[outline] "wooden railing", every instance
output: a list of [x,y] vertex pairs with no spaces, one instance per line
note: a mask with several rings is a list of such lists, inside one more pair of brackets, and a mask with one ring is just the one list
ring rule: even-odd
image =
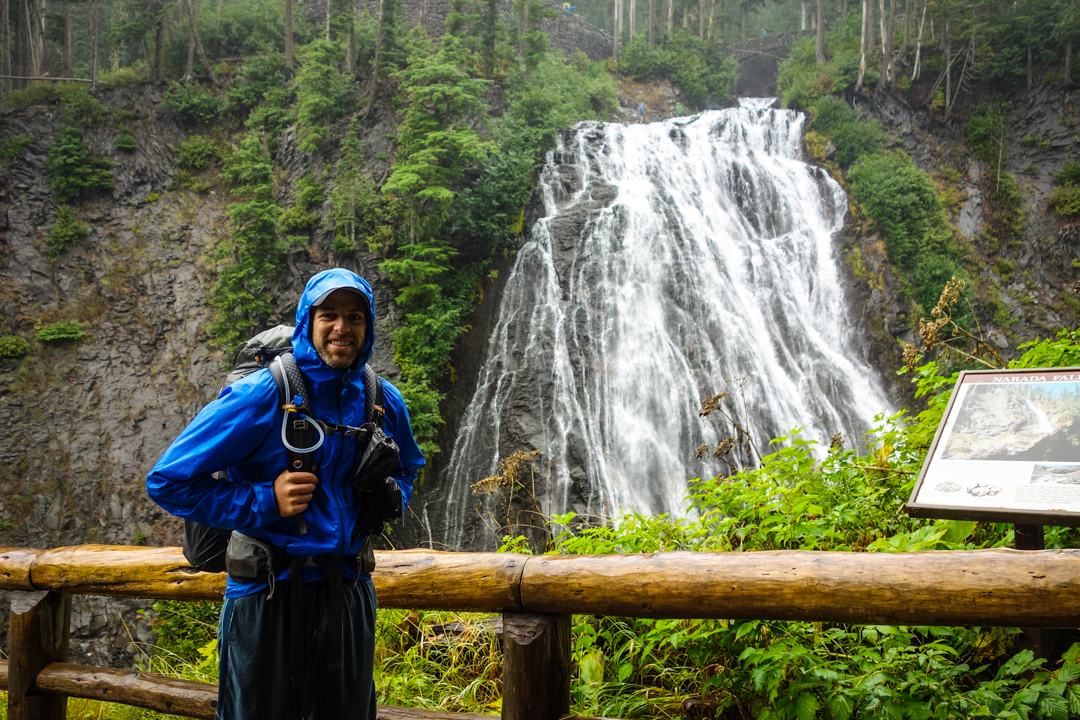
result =
[[[1022,551],[996,550],[891,554],[793,551],[733,553],[671,553],[613,556],[530,556],[488,553],[450,553],[416,550],[376,553],[378,569],[373,573],[381,607],[504,613],[503,719],[558,720],[570,711],[570,613],[651,618],[707,618],[796,620],[864,624],[1018,626],[1029,628],[1080,626],[1080,550]],[[12,720],[63,720],[68,696],[117,702],[196,718],[213,718],[217,695],[215,686],[131,671],[66,664],[71,595],[82,594],[191,600],[222,599],[225,576],[192,571],[177,548],[81,546],[46,551],[27,549],[0,549],[0,588],[13,590],[8,661],[0,670],[0,683],[8,692],[8,717]],[[446,713],[380,705],[378,717],[396,720],[451,717]],[[455,718],[486,718],[492,716],[453,714]]]

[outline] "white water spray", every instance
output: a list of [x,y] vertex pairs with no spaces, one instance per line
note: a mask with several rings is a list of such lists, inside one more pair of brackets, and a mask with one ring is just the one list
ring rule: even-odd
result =
[[535,489],[545,515],[568,511],[608,518],[622,509],[683,515],[688,479],[716,474],[725,468],[709,454],[695,460],[698,445],[714,446],[731,433],[712,418],[697,417],[701,398],[730,390],[729,406],[765,453],[769,439],[804,426],[803,436],[827,443],[837,430],[856,441],[888,403],[874,371],[861,359],[850,328],[831,238],[841,226],[847,200],[838,184],[824,172],[799,160],[803,115],[768,108],[772,101],[756,101],[744,107],[644,125],[581,123],[564,136],[557,151],[549,156],[539,183],[546,211],[519,252],[506,286],[479,380],[444,473],[441,512],[448,512],[446,541],[452,548],[484,544],[472,531],[476,502],[468,486],[495,472],[499,459],[519,450],[539,449],[548,473]]

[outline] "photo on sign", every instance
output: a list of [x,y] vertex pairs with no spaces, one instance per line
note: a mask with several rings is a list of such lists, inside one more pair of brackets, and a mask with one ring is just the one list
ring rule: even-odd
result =
[[1080,461],[1080,382],[1048,382],[1024,384],[980,384],[970,387],[947,442],[942,458],[950,460],[992,460],[1064,463]]

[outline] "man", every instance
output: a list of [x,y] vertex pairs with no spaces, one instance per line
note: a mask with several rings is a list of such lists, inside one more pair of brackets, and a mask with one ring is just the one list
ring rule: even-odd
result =
[[[359,528],[353,477],[359,461],[360,441],[343,433],[327,434],[314,456],[313,472],[290,472],[283,440],[283,414],[272,373],[264,368],[222,389],[217,399],[202,410],[161,457],[147,479],[148,492],[155,501],[173,514],[215,527],[234,530],[230,544],[261,543],[271,546],[276,561],[252,578],[230,572],[219,627],[219,681],[218,720],[329,720],[344,717],[375,718],[376,704],[373,677],[376,594],[370,576],[356,560],[368,537]],[[292,344],[296,364],[305,376],[312,419],[356,428],[365,423],[363,368],[371,356],[375,334],[372,288],[361,277],[345,269],[330,269],[311,277],[298,304]],[[383,381],[384,432],[397,443],[401,458],[391,473],[406,503],[424,459],[413,437],[406,408],[398,389]],[[291,571],[302,566],[303,585],[295,586]],[[227,480],[216,479],[213,473],[227,469]]]

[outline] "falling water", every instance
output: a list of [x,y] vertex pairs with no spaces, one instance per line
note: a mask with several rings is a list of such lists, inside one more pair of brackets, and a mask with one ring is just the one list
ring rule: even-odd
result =
[[518,254],[506,287],[474,395],[459,430],[441,485],[440,513],[448,513],[445,542],[452,547],[477,546],[475,504],[469,485],[495,472],[499,459],[519,450],[541,450],[545,475],[534,488],[545,515],[568,511],[608,518],[622,509],[684,515],[688,479],[718,474],[725,467],[709,453],[696,460],[698,445],[714,446],[732,433],[715,417],[698,417],[701,398],[726,390],[725,410],[749,430],[764,454],[769,439],[804,426],[803,436],[827,443],[835,431],[857,440],[888,403],[874,371],[862,360],[848,318],[832,241],[847,208],[843,191],[829,175],[799,159],[803,115],[769,108],[770,101],[752,101],[739,108],[643,125],[580,123],[548,158],[538,184],[545,210]]

